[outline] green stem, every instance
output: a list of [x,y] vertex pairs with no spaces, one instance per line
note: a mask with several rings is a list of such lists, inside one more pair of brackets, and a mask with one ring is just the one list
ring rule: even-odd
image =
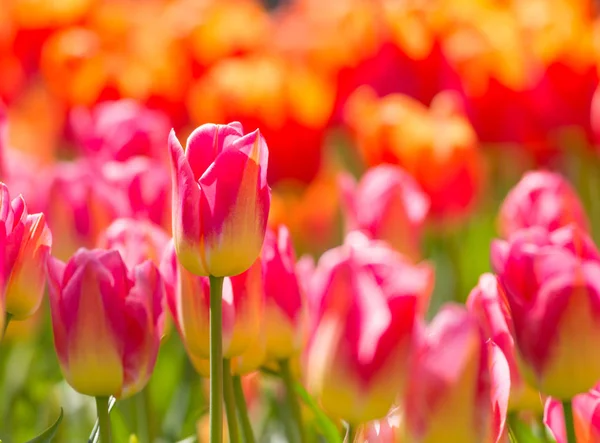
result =
[[98,417],[100,438],[100,443],[111,443],[111,426],[108,407],[109,397],[96,397],[96,404]]
[[577,440],[575,432],[573,415],[572,404],[571,400],[567,400],[562,402],[564,418],[565,425],[566,429],[567,441],[569,443],[577,443]]
[[5,318],[5,322],[4,326],[3,333],[0,337],[0,341],[1,341],[5,334],[8,328],[8,326],[12,318],[12,314],[6,312]]
[[142,443],[146,441],[150,442],[152,441],[150,425],[151,421],[150,416],[150,404],[148,388],[146,387],[134,397],[134,401],[137,425],[137,436]]
[[543,415],[538,415],[538,421],[539,431],[540,443],[549,443],[550,441],[546,430],[546,426],[544,422],[544,418]]
[[222,372],[223,368],[222,345],[222,297],[223,277],[218,277],[210,276],[210,314],[209,318],[210,328],[210,398],[209,402],[210,418],[210,443],[222,443],[223,439],[223,376]]
[[354,442],[356,438],[356,434],[357,428],[352,424],[348,423],[347,432],[346,436],[345,443],[354,443]]
[[239,443],[240,441],[236,411],[233,382],[231,371],[231,363],[230,359],[223,359],[223,374],[224,396],[225,405],[229,435],[229,439],[231,443]]
[[289,359],[280,360],[281,375],[286,389],[286,399],[293,416],[298,431],[293,433],[299,439],[300,443],[305,443],[306,441],[300,405],[296,396],[294,386],[294,380],[291,371]]
[[255,443],[255,439],[249,416],[242,385],[241,378],[238,374],[237,376],[233,376],[233,387],[236,405],[242,429],[242,431],[245,443]]

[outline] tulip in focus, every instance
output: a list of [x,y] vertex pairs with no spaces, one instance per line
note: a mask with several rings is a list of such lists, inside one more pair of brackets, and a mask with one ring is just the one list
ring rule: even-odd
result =
[[206,124],[198,128],[189,136],[185,151],[172,130],[169,139],[169,147],[171,155],[173,192],[173,233],[178,259],[185,268],[196,275],[205,276],[211,275],[219,277],[237,275],[249,269],[259,256],[264,238],[270,205],[271,193],[266,179],[268,159],[268,149],[264,139],[258,130],[246,135],[238,122],[227,125]]
[[46,281],[46,262],[50,253],[52,242],[52,235],[46,223],[45,215],[41,213],[28,214],[24,199],[20,196],[11,201],[8,188],[4,183],[0,183],[0,225],[2,229],[0,235],[2,250],[3,272],[0,276],[0,282],[2,290],[0,297],[0,316],[4,322],[4,312],[10,315],[12,319],[22,320],[31,316],[38,310],[43,298]]
[[286,227],[281,226],[276,232],[268,230],[266,234],[261,257],[263,265],[265,300],[265,314],[263,327],[265,328],[266,351],[269,359],[280,360],[289,358],[300,352],[304,343],[306,322],[305,299],[296,271],[296,261],[289,233]]
[[[420,292],[429,288],[420,269],[399,259],[391,260],[397,254],[382,243],[359,239],[354,235],[349,237],[344,245],[326,252],[319,261],[310,283],[309,295],[315,308],[312,313],[312,330],[306,362],[308,386],[317,397],[326,411],[354,425],[385,417],[394,401],[404,388],[417,320],[419,316],[420,299],[429,297],[428,293]],[[403,273],[402,278],[397,278],[396,284],[380,284],[386,277]],[[384,269],[380,264],[379,257],[387,251],[391,252]]]
[[487,273],[480,276],[478,284],[471,292],[466,302],[467,309],[478,322],[484,333],[485,338],[493,341],[503,352],[510,368],[511,388],[509,409],[516,411],[522,410],[535,411],[540,411],[543,406],[539,392],[532,389],[522,378],[517,361],[518,357],[516,352],[514,340],[511,334],[512,321],[506,305],[499,292],[497,279],[493,274]]
[[520,229],[536,226],[542,227],[550,231],[557,229],[572,223],[576,224],[585,231],[589,231],[589,221],[582,204],[578,197],[576,192],[569,182],[559,174],[547,171],[540,170],[527,172],[515,187],[509,192],[500,209],[499,218],[499,229],[502,237],[507,238]]
[[447,305],[440,310],[425,331],[415,356],[405,400],[403,438],[412,443],[437,443],[441,442],[464,443],[493,443],[499,441],[504,431],[510,378],[508,365],[501,351],[492,344],[486,343],[476,320],[460,305]]
[[[575,396],[572,402],[575,432],[578,443],[600,443],[600,391],[595,387],[589,392]],[[568,443],[566,435],[563,409],[560,402],[552,398],[548,398],[545,409],[544,420],[545,424],[549,427],[557,443]]]
[[143,389],[153,372],[163,328],[163,310],[164,284],[156,266],[150,260],[128,269],[117,250],[95,250],[79,249],[66,264],[54,258],[49,259],[48,270],[50,301],[55,346],[63,374],[68,383],[78,392],[89,396],[127,398]]
[[549,233],[545,229],[537,227],[519,231],[511,236],[508,241],[496,241],[492,243],[492,262],[498,277],[503,295],[511,312],[515,342],[521,362],[521,373],[528,382],[543,393],[561,400],[568,400],[577,394],[589,391],[600,378],[600,355],[597,351],[597,338],[600,333],[600,256],[591,239],[577,226],[571,225]]
[[414,178],[397,166],[389,165],[381,165],[372,168],[365,174],[357,185],[352,177],[348,174],[343,175],[340,180],[347,231],[360,230],[372,238],[386,241],[396,250],[414,259],[418,259],[420,255],[420,235],[429,210],[429,198],[422,190]]
[[[161,267],[162,273],[167,283],[167,303],[192,362],[202,365],[202,360],[209,360],[209,315],[210,297],[209,278],[194,275],[178,263],[174,245],[170,243],[165,251]],[[251,346],[255,344],[260,335],[264,300],[264,295],[261,263],[258,259],[248,270],[239,275],[224,280],[223,287],[222,341],[224,359],[240,356]],[[203,373],[205,369],[199,368],[199,372]]]

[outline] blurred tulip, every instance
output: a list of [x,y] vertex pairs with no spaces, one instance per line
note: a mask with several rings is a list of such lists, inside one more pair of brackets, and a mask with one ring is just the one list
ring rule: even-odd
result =
[[413,178],[400,168],[392,165],[381,165],[372,168],[363,176],[358,185],[349,174],[342,175],[340,182],[345,214],[347,231],[360,230],[375,239],[385,240],[395,249],[413,259],[418,259],[420,255],[420,242],[421,232],[426,219],[429,207],[429,199]]
[[167,160],[164,144],[167,139],[170,127],[169,119],[165,115],[158,111],[148,109],[133,100],[125,99],[117,101],[104,102],[97,105],[91,110],[81,107],[72,110],[70,116],[70,123],[75,139],[84,153],[106,160],[124,161],[137,156],[146,156],[156,159]]
[[[161,266],[161,271],[168,285],[167,296],[168,305],[182,339],[193,363],[202,365],[202,360],[209,360],[209,305],[210,301],[209,278],[193,275],[178,263],[174,246],[172,242],[166,249]],[[223,289],[223,330],[222,334],[224,359],[241,356],[251,345],[255,344],[260,335],[263,318],[264,296],[261,262],[257,260],[248,270],[239,275],[224,280]]]
[[169,243],[170,239],[166,232],[156,225],[149,221],[121,218],[116,220],[103,232],[99,236],[98,247],[104,249],[117,250],[120,254],[126,266],[130,268],[142,263],[147,260],[151,260],[157,267],[160,266],[165,249]]
[[289,232],[286,227],[281,226],[277,231],[268,230],[266,234],[261,255],[263,265],[265,298],[265,315],[263,323],[266,345],[266,352],[269,359],[280,360],[286,359],[300,352],[304,344],[305,337],[306,315],[305,296],[300,284],[296,270],[296,260]]
[[118,398],[129,397],[144,388],[153,371],[162,334],[164,285],[156,266],[149,261],[128,269],[117,251],[79,249],[66,264],[54,258],[49,259],[48,272],[54,341],[63,375],[69,384],[78,392],[92,396],[114,396]]
[[509,409],[515,411],[523,410],[534,411],[541,411],[543,404],[539,393],[528,386],[522,378],[517,361],[518,357],[515,349],[515,345],[511,330],[512,322],[508,308],[499,293],[497,279],[493,274],[487,273],[480,276],[478,284],[470,293],[466,303],[468,311],[478,322],[483,331],[485,338],[493,341],[502,350],[510,369],[510,389],[511,387]]
[[405,399],[404,432],[408,442],[435,443],[443,441],[467,443],[496,443],[503,435],[510,385],[509,367],[501,351],[492,344],[486,344],[476,320],[460,305],[447,305],[441,309],[428,327],[417,350]]
[[178,259],[185,268],[197,275],[232,276],[244,272],[257,260],[264,238],[270,205],[271,195],[266,178],[269,151],[266,142],[258,130],[244,136],[242,127],[238,122],[227,125],[206,124],[196,129],[188,139],[185,151],[172,130],[169,139],[169,147],[172,161],[173,211],[173,233]]
[[500,209],[499,216],[499,229],[502,237],[507,238],[518,230],[535,226],[539,226],[551,231],[560,228],[569,224],[574,223],[584,230],[589,231],[589,221],[582,205],[573,187],[559,174],[546,171],[533,171],[526,173],[507,195]]
[[428,293],[420,292],[428,286],[422,281],[424,277],[418,268],[400,261],[386,261],[387,271],[403,274],[393,282],[380,283],[391,275],[383,275],[383,264],[378,260],[387,249],[392,257],[394,253],[387,246],[351,236],[344,245],[325,253],[319,261],[309,288],[309,296],[316,311],[312,312],[312,331],[306,362],[308,370],[306,375],[309,388],[315,393],[326,411],[351,423],[358,424],[384,417],[399,393],[404,390],[409,356],[412,349],[414,331],[419,312],[420,299],[429,297]]
[[403,441],[400,437],[400,428],[402,420],[402,413],[400,412],[400,408],[396,407],[384,418],[380,420],[376,420],[365,424],[359,432],[355,440],[361,443],[403,443]]
[[[575,396],[572,403],[576,437],[578,443],[600,443],[600,392],[595,388],[588,392]],[[557,443],[567,443],[563,410],[561,403],[554,399],[548,398],[546,402],[544,421],[551,431]]]
[[528,382],[545,394],[564,400],[571,399],[574,395],[588,391],[600,378],[600,355],[595,352],[596,346],[595,338],[600,332],[600,256],[589,236],[575,226],[571,225],[550,233],[539,227],[519,231],[511,236],[507,242],[499,241],[492,243],[492,262],[499,279],[502,291],[511,313],[515,341],[522,365],[521,373]]
[[437,218],[450,218],[463,215],[468,212],[475,202],[482,188],[484,175],[484,166],[476,135],[465,115],[459,98],[453,91],[443,91],[435,97],[429,109],[410,97],[399,94],[392,94],[378,99],[372,89],[359,88],[349,99],[346,108],[346,121],[366,162],[370,166],[386,163],[398,164],[414,177],[430,199],[431,215]]
[[47,225],[44,214],[28,214],[24,199],[20,196],[11,201],[8,188],[4,183],[0,183],[0,224],[3,228],[0,233],[0,240],[2,244],[3,254],[2,260],[3,272],[0,278],[0,283],[2,287],[2,312],[6,311],[14,320],[22,320],[34,314],[41,304],[45,289],[46,281],[46,264],[52,244],[52,235]]

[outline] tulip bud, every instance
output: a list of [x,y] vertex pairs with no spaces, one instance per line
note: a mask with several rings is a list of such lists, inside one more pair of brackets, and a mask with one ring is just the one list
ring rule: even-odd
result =
[[392,165],[382,165],[371,168],[364,176],[358,185],[348,173],[342,176],[340,181],[344,206],[347,231],[360,230],[372,238],[385,240],[396,250],[414,259],[420,256],[420,236],[429,208],[429,198],[421,189],[417,182],[410,175],[400,168]]
[[[574,425],[577,442],[582,443],[600,443],[600,392],[596,386],[589,392],[575,396],[572,402]],[[546,402],[544,417],[544,422],[550,429],[557,443],[568,443],[566,433],[564,418],[564,414],[561,402],[549,397]]]
[[515,342],[522,362],[521,373],[530,384],[544,393],[562,400],[567,400],[592,388],[600,377],[600,355],[596,352],[597,344],[595,339],[600,333],[600,262],[598,251],[593,247],[593,243],[582,230],[572,225],[550,233],[541,228],[533,228],[517,232],[506,242],[498,241],[493,244],[492,255],[503,295],[510,309],[514,331]]
[[[196,362],[209,358],[209,322],[210,286],[208,278],[194,275],[178,263],[174,246],[172,242],[166,249],[161,266],[161,270],[168,284],[172,289],[167,291],[167,303],[192,362]],[[242,355],[259,338],[264,298],[261,263],[258,259],[248,270],[241,274],[230,278],[225,278],[223,284],[223,323],[222,334],[224,358],[231,358]]]
[[263,265],[265,298],[265,312],[264,323],[266,346],[266,352],[269,359],[279,360],[286,359],[300,352],[304,343],[305,333],[305,314],[304,293],[300,286],[296,272],[296,261],[289,233],[286,227],[281,226],[277,232],[267,231],[261,256]]
[[149,260],[128,270],[118,251],[80,249],[66,264],[54,258],[49,259],[48,272],[50,292],[50,302],[55,346],[64,377],[73,389],[83,394],[93,396],[114,396],[118,398],[128,397],[140,391],[148,381],[155,366],[163,324],[163,308],[164,285],[157,269]]
[[533,171],[526,173],[516,186],[509,192],[500,209],[499,218],[499,226],[500,234],[503,238],[507,238],[520,229],[537,226],[552,231],[572,223],[576,224],[585,231],[589,231],[589,221],[582,204],[572,186],[559,174],[546,171]]
[[169,139],[169,147],[171,154],[173,193],[173,233],[178,259],[185,268],[197,275],[230,276],[237,275],[249,269],[258,257],[263,243],[271,197],[266,180],[268,153],[266,142],[258,130],[244,136],[240,123],[225,125],[208,124],[199,127],[189,136],[185,152],[172,130]]
[[3,272],[0,278],[3,294],[0,298],[4,298],[0,313],[7,312],[16,320],[22,320],[34,314],[41,304],[46,282],[46,263],[52,243],[52,235],[47,225],[43,213],[28,215],[24,200],[20,195],[11,202],[8,187],[0,182],[0,224],[3,228],[0,234],[3,247]]
[[308,386],[318,397],[325,410],[353,424],[357,424],[384,417],[399,393],[404,389],[409,355],[412,347],[415,324],[419,311],[419,298],[428,298],[429,294],[417,292],[415,288],[427,288],[426,284],[416,281],[423,279],[423,274],[415,267],[400,260],[388,261],[386,270],[403,274],[404,285],[383,285],[379,283],[387,276],[382,275],[383,267],[377,261],[380,248],[394,253],[388,246],[362,239],[362,244],[351,238],[344,245],[326,252],[320,259],[310,284],[309,295],[315,308],[312,321],[312,331],[307,358],[307,368]]
[[511,334],[512,321],[508,308],[499,293],[497,279],[493,274],[487,273],[480,276],[478,284],[471,292],[466,303],[468,310],[478,322],[483,331],[485,338],[493,341],[502,351],[510,368],[511,390],[509,408],[514,411],[525,410],[541,411],[542,405],[540,394],[527,385],[520,374],[514,340]]
[[447,305],[441,309],[426,330],[415,355],[405,399],[404,434],[406,441],[417,443],[459,442],[464,443],[490,443],[498,441],[504,430],[510,378],[508,366],[501,351],[492,344],[486,344],[477,322],[464,308],[458,305]]

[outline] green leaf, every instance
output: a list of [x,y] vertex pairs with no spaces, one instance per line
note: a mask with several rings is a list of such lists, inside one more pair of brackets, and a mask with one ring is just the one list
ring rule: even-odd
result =
[[52,425],[41,434],[28,441],[27,443],[50,443],[53,439],[59,426],[62,421],[63,417],[63,409],[61,408],[59,417],[58,418],[53,425]]
[[327,416],[317,404],[310,394],[305,390],[303,386],[296,382],[295,387],[296,393],[311,411],[315,417],[317,426],[324,437],[327,443],[342,443],[342,438],[339,430],[335,423]]

